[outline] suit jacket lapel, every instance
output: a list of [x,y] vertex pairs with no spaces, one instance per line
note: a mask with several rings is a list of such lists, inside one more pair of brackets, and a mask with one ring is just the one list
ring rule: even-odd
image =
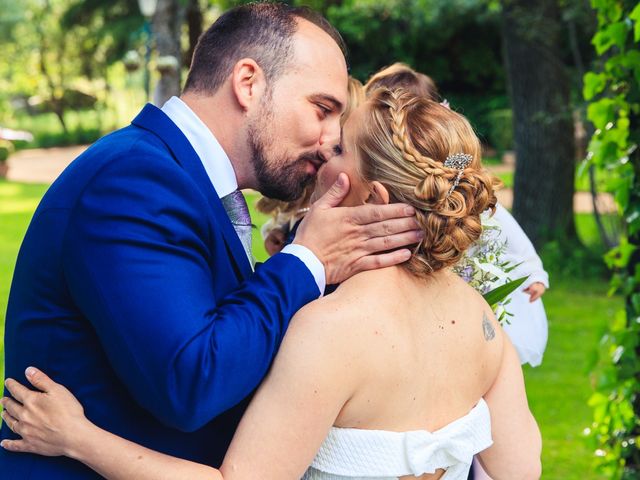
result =
[[252,272],[250,263],[239,239],[217,193],[210,180],[199,157],[180,129],[158,108],[148,103],[132,122],[132,124],[153,133],[161,139],[171,151],[175,159],[193,179],[201,191],[207,198],[220,227],[230,256],[240,281],[248,278]]

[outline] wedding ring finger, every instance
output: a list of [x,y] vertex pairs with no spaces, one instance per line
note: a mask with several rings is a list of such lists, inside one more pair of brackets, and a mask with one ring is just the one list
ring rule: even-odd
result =
[[4,410],[1,415],[2,418],[4,422],[12,432],[18,434],[17,428],[18,429],[19,427],[19,421],[13,417],[8,413]]
[[11,398],[6,397],[2,399],[2,404],[6,412],[14,419],[19,420],[21,415],[20,416],[20,411],[24,406]]

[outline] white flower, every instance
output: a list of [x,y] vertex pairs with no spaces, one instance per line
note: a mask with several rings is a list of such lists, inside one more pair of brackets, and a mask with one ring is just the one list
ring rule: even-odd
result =
[[[509,275],[506,271],[511,266],[509,262],[500,260],[506,250],[506,240],[500,239],[501,229],[499,223],[485,211],[481,216],[483,230],[481,236],[472,247],[468,250],[460,261],[453,269],[458,274],[471,286],[482,294],[510,281]],[[496,309],[496,316],[500,322],[507,322],[510,315],[504,306],[510,302],[508,300],[498,305]]]

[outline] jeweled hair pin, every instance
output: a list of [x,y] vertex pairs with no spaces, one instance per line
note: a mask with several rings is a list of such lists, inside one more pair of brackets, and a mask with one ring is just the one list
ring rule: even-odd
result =
[[454,183],[448,192],[446,196],[449,197],[457,186],[458,186],[462,175],[464,170],[473,161],[473,156],[469,154],[461,153],[455,153],[447,157],[444,163],[445,167],[453,169],[458,170]]

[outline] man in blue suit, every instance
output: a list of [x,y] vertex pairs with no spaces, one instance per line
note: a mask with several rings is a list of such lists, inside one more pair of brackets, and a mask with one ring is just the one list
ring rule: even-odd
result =
[[[251,259],[247,210],[237,189],[253,188],[275,198],[294,199],[315,176],[325,159],[322,154],[339,136],[339,118],[346,100],[347,74],[340,36],[324,19],[307,10],[275,4],[254,4],[233,9],[224,15],[201,37],[182,97],[171,99],[161,110],[148,104],[128,127],[104,137],[73,162],[49,189],[34,215],[20,251],[11,288],[5,331],[6,375],[18,379],[28,365],[38,366],[73,392],[83,404],[88,417],[102,427],[156,450],[215,466],[219,465],[250,395],[266,373],[294,312],[320,295],[326,283],[338,283],[358,271],[398,263],[408,258],[408,251],[397,248],[418,241],[411,210],[404,206],[334,208],[349,189],[346,177],[310,210],[293,244],[254,269]],[[0,452],[0,476],[4,479],[93,479],[97,475],[73,460]],[[4,425],[1,438],[18,438]]]

